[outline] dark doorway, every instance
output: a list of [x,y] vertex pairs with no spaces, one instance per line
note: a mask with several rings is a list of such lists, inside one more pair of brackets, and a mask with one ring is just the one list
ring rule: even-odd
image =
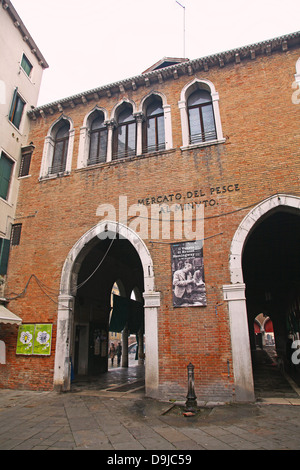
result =
[[[291,361],[291,338],[295,339],[299,336],[300,314],[300,216],[294,212],[275,209],[255,225],[246,242],[243,257],[243,273],[246,286],[246,296],[250,342],[252,355],[254,383],[255,390],[259,386],[260,390],[273,394],[277,386],[282,388],[282,382],[273,380],[278,371],[293,375],[294,380],[299,383],[299,376],[297,368]],[[275,354],[268,354],[268,346],[263,341],[258,343],[255,337],[254,321],[257,316],[271,317],[274,331]],[[264,372],[260,373],[262,365],[264,365]],[[266,365],[270,365],[266,374]]]
[[144,292],[144,281],[143,270],[139,255],[131,243],[126,239],[114,233],[107,233],[107,239],[94,239],[85,249],[85,255],[79,269],[77,281],[77,292],[75,300],[73,352],[72,356],[75,379],[79,377],[96,378],[108,371],[109,325],[111,310],[112,289],[117,280],[121,281],[123,289],[122,296],[129,299],[133,290],[137,288],[140,292]]

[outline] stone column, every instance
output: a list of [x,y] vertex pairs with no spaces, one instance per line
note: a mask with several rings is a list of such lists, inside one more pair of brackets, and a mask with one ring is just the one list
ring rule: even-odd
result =
[[145,323],[145,346],[146,350],[145,355],[145,383],[147,396],[155,398],[158,394],[159,377],[158,360],[158,308],[160,305],[160,293],[150,291],[143,294],[145,301],[144,307]]
[[234,376],[236,398],[236,401],[255,401],[253,378],[248,325],[245,292],[245,284],[239,284],[223,285],[224,300],[229,302],[228,303],[230,326],[232,353]]
[[54,372],[54,389],[58,391],[66,391],[70,390],[71,384],[71,363],[70,359],[73,318],[73,313],[74,297],[67,295],[61,295],[57,298],[59,303],[58,308],[56,344],[55,361]]
[[80,130],[79,142],[79,146],[77,164],[77,168],[83,168],[88,165],[87,164],[89,145],[89,131],[88,127],[81,127]]
[[211,94],[212,98],[212,103],[214,114],[216,128],[217,140],[223,140],[223,136],[221,122],[219,108],[219,94],[216,92]]
[[178,104],[180,112],[181,119],[182,137],[182,146],[185,147],[189,146],[189,129],[187,112],[186,105],[186,101],[179,101]]
[[40,173],[40,178],[42,178],[48,175],[49,168],[51,164],[53,158],[54,148],[54,141],[51,135],[47,135],[45,139],[43,151],[42,161]]
[[113,119],[109,121],[105,121],[105,125],[106,125],[108,130],[107,143],[107,155],[106,160],[107,162],[111,162],[112,161],[113,145],[113,131],[116,124],[115,120]]
[[172,130],[171,113],[171,106],[169,105],[164,105],[163,107],[164,111],[164,115],[165,133],[165,140],[166,150],[171,149],[173,146]]
[[71,172],[72,160],[74,143],[75,131],[75,129],[70,129],[69,134],[68,148],[67,155],[66,165],[65,172],[69,173]]
[[143,151],[142,146],[142,124],[144,120],[144,116],[143,113],[135,113],[134,116],[136,120],[137,124],[137,130],[136,149],[136,155],[142,155]]

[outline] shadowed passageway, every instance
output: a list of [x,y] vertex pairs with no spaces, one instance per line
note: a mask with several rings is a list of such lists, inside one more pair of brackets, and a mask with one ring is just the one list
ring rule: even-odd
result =
[[287,371],[281,371],[276,361],[276,353],[274,349],[265,347],[265,349],[257,349],[252,352],[253,374],[255,394],[256,399],[268,397],[287,398],[299,398],[300,386],[294,381],[296,377],[291,378]]

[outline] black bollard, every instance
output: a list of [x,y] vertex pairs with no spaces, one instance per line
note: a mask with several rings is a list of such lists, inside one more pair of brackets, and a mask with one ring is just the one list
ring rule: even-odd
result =
[[197,407],[197,398],[195,394],[194,385],[194,368],[193,364],[190,363],[187,367],[188,371],[188,391],[185,409],[185,411],[194,412]]

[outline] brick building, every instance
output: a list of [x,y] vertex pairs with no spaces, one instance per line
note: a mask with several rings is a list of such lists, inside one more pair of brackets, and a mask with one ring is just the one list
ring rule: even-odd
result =
[[[278,355],[285,355],[288,334],[299,337],[299,240],[300,236],[299,147],[300,74],[299,32],[196,60],[165,58],[140,75],[30,110],[31,130],[29,138],[35,147],[28,175],[21,182],[15,223],[22,224],[19,244],[11,248],[6,299],[8,308],[22,319],[22,339],[15,326],[2,327],[1,334],[7,349],[7,364],[0,369],[1,387],[69,390],[71,386],[71,365],[82,374],[93,375],[107,371],[107,341],[112,287],[116,282],[121,296],[116,299],[112,316],[116,330],[145,337],[145,380],[147,396],[166,398],[186,397],[187,365],[191,362],[195,368],[195,389],[198,399],[229,400],[252,400],[254,396],[251,350],[254,343],[254,317],[264,312],[273,322]],[[52,344],[45,353],[24,350],[26,331],[34,337],[42,324]]]

